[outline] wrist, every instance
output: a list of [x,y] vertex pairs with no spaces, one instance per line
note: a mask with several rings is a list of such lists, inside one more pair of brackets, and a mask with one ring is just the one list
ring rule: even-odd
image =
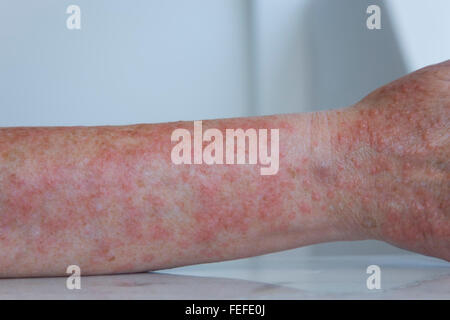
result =
[[358,240],[374,238],[378,238],[379,221],[378,216],[378,206],[374,189],[376,182],[372,177],[371,172],[374,167],[374,155],[371,145],[369,119],[362,117],[355,106],[345,109],[328,111],[315,114],[312,127],[312,146],[316,145],[311,152],[313,159],[310,171],[314,182],[324,196],[325,201],[320,208],[320,214],[325,215],[331,226],[337,230],[339,240]]

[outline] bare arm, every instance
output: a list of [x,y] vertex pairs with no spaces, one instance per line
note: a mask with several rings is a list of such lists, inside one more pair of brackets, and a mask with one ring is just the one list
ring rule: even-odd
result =
[[[305,114],[203,121],[203,129],[279,129],[279,169],[276,175],[260,175],[261,165],[214,164],[176,165],[171,160],[171,133],[178,128],[193,130],[193,122],[114,127],[0,128],[0,277],[63,275],[68,265],[79,264],[84,275],[141,271],[251,256],[326,241],[377,238],[414,250],[450,260],[449,185],[449,113],[448,80],[436,80],[444,91],[417,93],[417,86],[425,88],[424,76],[413,74],[375,92],[355,106],[336,111]],[[448,77],[448,63],[439,74]],[[439,106],[431,106],[425,99],[430,99]]]

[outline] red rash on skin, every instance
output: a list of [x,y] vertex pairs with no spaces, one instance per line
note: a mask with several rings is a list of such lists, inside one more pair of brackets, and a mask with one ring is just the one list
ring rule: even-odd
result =
[[[340,139],[335,144],[346,148],[347,153],[361,159],[354,167],[370,182],[352,186],[354,191],[359,193],[364,200],[366,211],[370,212],[373,221],[370,225],[375,237],[408,249],[445,258],[450,260],[450,198],[449,149],[450,79],[448,71],[450,64],[446,62],[447,66],[431,66],[385,86],[372,93],[355,108],[354,120],[342,125]],[[364,195],[369,194],[371,189],[376,193],[376,201],[369,201]],[[343,143],[343,137],[350,138],[351,143]]]
[[[301,153],[297,164],[290,151],[293,145],[292,135],[303,134],[302,127],[288,117],[275,117],[204,122],[204,131],[209,127],[222,129],[231,128],[280,129],[280,170],[275,176],[260,176],[260,165],[187,165],[175,166],[170,159],[170,135],[174,129],[184,127],[192,131],[192,123],[175,123],[160,125],[141,125],[124,127],[70,128],[21,128],[3,129],[0,141],[0,148],[3,160],[0,183],[3,191],[1,196],[0,245],[4,248],[0,268],[2,274],[64,274],[66,266],[77,263],[85,273],[138,271],[173,265],[238,257],[248,255],[249,248],[259,242],[262,234],[276,238],[287,233],[292,239],[302,229],[323,223],[316,217],[307,218],[302,215],[312,215],[309,191],[305,190],[310,186],[307,168],[310,164],[310,154]],[[285,246],[283,241],[275,241],[265,248],[258,249],[255,253],[269,252]],[[294,246],[308,239],[291,240]]]
[[[209,256],[218,255],[228,244],[228,238],[230,234],[249,236],[253,231],[251,226],[263,225],[267,223],[267,227],[273,229],[281,228],[276,220],[283,221],[283,208],[284,197],[290,193],[294,185],[291,181],[285,181],[285,173],[279,172],[276,176],[270,177],[261,176],[259,172],[259,166],[247,166],[225,165],[218,166],[198,165],[193,168],[187,167],[179,170],[192,170],[196,173],[189,176],[184,172],[181,173],[183,182],[192,186],[192,197],[197,200],[192,209],[195,223],[195,228],[193,232],[193,243],[200,243],[208,245],[210,243],[220,243],[214,251],[209,247],[205,254]],[[223,132],[228,128],[239,128],[246,130],[250,128],[260,129],[280,128],[280,135],[286,134],[282,129],[292,130],[292,125],[288,125],[285,121],[280,121],[280,125],[274,128],[273,123],[262,120],[252,123],[231,119],[226,127],[222,123],[204,122],[204,130],[210,127],[217,128]],[[280,163],[284,157],[285,150],[280,145]],[[235,192],[240,194],[239,202],[235,201]],[[228,237],[221,235],[222,230]]]
[[278,174],[262,177],[259,165],[176,165],[171,162],[171,134],[175,129],[186,128],[193,134],[193,122],[112,127],[34,128],[0,128],[0,276],[25,276],[64,275],[68,265],[79,264],[84,274],[144,271],[183,265],[244,257],[326,241],[376,238],[409,249],[450,259],[449,184],[449,88],[447,81],[429,83],[430,74],[438,72],[431,68],[411,75],[377,90],[355,106],[341,110],[306,114],[203,121],[203,132],[209,128],[218,128],[225,135],[225,129],[267,129],[270,146],[270,129],[279,129],[280,160]]
[[319,201],[321,198],[320,194],[318,192],[314,191],[312,191],[312,200],[315,201]]

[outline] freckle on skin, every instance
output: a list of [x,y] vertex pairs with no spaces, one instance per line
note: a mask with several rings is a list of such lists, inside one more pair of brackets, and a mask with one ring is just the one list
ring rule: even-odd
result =
[[363,227],[368,229],[372,229],[377,227],[377,224],[375,220],[371,217],[365,216],[362,221],[362,225]]
[[358,169],[362,167],[361,166],[360,162],[357,158],[353,157],[351,160],[354,167]]
[[287,169],[289,174],[292,178],[296,178],[296,173],[295,169],[291,168],[289,168]]

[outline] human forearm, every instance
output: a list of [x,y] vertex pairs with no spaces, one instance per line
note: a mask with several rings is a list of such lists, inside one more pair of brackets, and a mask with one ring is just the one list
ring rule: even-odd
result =
[[261,176],[259,165],[173,164],[170,157],[172,146],[170,135],[177,127],[192,130],[192,122],[116,127],[38,128],[1,128],[1,170],[0,271],[2,276],[46,275],[63,274],[68,265],[75,264],[81,267],[84,274],[139,271],[249,256],[325,241],[350,239],[355,237],[355,228],[350,228],[351,221],[337,205],[342,202],[342,196],[333,183],[340,159],[332,142],[342,121],[346,121],[344,113],[324,112],[312,114],[204,121],[203,129],[250,128],[280,129],[280,164],[278,174]]

